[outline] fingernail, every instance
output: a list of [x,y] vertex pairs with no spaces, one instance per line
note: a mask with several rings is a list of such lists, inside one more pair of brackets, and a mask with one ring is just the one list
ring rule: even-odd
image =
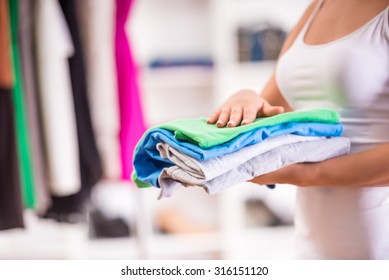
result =
[[243,120],[241,123],[241,125],[246,125],[248,123],[247,120]]
[[234,122],[233,121],[229,121],[227,125],[229,126],[233,126],[234,124]]

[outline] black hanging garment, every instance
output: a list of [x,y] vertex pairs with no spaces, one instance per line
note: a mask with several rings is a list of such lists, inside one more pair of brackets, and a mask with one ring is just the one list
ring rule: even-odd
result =
[[102,176],[102,163],[98,152],[93,130],[91,119],[87,92],[86,77],[84,59],[80,37],[75,4],[76,0],[59,0],[60,4],[68,25],[71,35],[75,51],[74,54],[69,60],[72,88],[74,100],[80,158],[81,184],[81,191],[77,194],[64,197],[52,196],[52,206],[46,214],[46,217],[52,218],[66,222],[74,222],[75,214],[81,214],[85,211],[84,206],[88,201],[92,188]]
[[11,89],[0,88],[0,230],[24,227],[23,218],[23,210],[21,190],[16,141],[13,106]]

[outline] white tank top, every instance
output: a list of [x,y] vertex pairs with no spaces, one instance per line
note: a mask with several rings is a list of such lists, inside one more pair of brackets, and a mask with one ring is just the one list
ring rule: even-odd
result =
[[[279,87],[285,98],[295,110],[303,110],[315,108],[330,108],[339,111],[344,127],[344,136],[350,138],[352,143],[351,152],[353,153],[369,149],[381,144],[389,143],[389,6],[363,26],[345,37],[321,45],[309,45],[304,42],[305,34],[316,14],[324,1],[321,1],[316,8],[291,47],[279,60],[276,70],[276,79]],[[389,259],[389,187],[362,187],[358,188],[334,187],[311,187],[307,188],[298,188],[295,218],[298,257],[308,259]]]

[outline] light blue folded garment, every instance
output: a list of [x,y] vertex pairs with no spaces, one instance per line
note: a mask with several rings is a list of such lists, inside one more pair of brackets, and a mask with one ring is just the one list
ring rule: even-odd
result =
[[187,155],[201,161],[207,160],[222,155],[232,153],[244,147],[258,143],[270,137],[292,134],[307,136],[336,137],[341,135],[343,130],[341,123],[334,124],[303,122],[291,122],[268,127],[264,127],[247,132],[223,144],[204,149],[194,144],[175,139],[173,132],[163,129],[158,128],[150,130],[146,133],[137,146],[134,157],[134,167],[133,180],[139,187],[158,186],[158,178],[163,169],[174,165],[169,159],[165,159],[161,157],[156,147],[158,143],[163,142],[168,144],[174,148]]

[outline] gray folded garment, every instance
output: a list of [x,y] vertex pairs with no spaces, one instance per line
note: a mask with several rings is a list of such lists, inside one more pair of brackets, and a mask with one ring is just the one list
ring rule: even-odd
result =
[[176,165],[165,170],[167,174],[179,181],[191,185],[202,185],[216,177],[217,177],[229,171],[246,162],[256,156],[287,144],[325,139],[325,137],[309,137],[289,134],[281,136],[269,138],[262,142],[241,148],[233,153],[226,154],[218,157],[203,161],[198,160],[185,154],[169,145],[163,142],[158,143],[156,147],[162,158],[167,158]]
[[[169,197],[180,187],[198,186],[204,188],[210,195],[241,182],[249,180],[255,177],[275,171],[290,164],[306,162],[318,162],[349,153],[350,141],[346,138],[339,137],[333,138],[307,141],[303,141],[282,145],[262,152],[256,147],[260,153],[251,153],[251,158],[242,162],[241,158],[242,153],[237,152],[224,156],[224,161],[237,162],[241,162],[232,167],[227,163],[217,163],[220,159],[220,157],[200,163],[191,157],[190,162],[183,170],[182,166],[186,164],[183,159],[188,160],[182,157],[178,158],[174,153],[175,161],[181,160],[180,165],[176,165],[163,170],[158,179],[161,190],[160,197]],[[225,169],[224,173],[220,174],[220,169],[217,169],[218,164],[222,166],[227,165],[231,167]],[[165,155],[162,148],[160,148],[161,155]],[[260,143],[266,145],[267,140]],[[218,176],[214,176],[209,174],[219,174]],[[216,160],[212,163],[207,161]],[[184,171],[189,169],[189,172]]]

